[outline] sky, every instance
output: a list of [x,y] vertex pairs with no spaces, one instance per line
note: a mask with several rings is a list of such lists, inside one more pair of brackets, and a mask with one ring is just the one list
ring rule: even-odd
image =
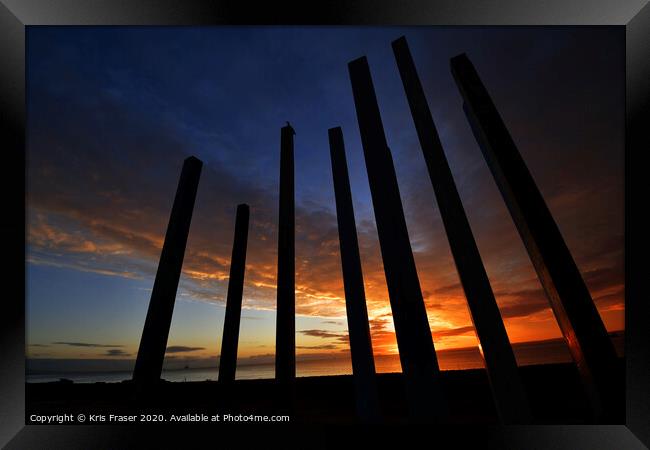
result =
[[396,37],[406,36],[463,203],[512,343],[557,338],[561,335],[528,256],[463,113],[461,97],[450,73],[449,58],[465,51],[484,82],[561,230],[609,331],[624,330],[623,200],[624,196],[624,35],[620,29],[608,27],[471,28],[453,27],[27,27],[27,215],[26,278],[27,354],[29,358],[132,359],[136,356],[166,227],[183,160],[192,154],[204,161],[165,358],[216,358],[220,350],[236,204],[249,203],[251,214],[239,348],[240,360],[274,355],[280,129],[289,120],[295,130],[296,256],[296,343],[298,357],[350,357],[327,130],[341,125],[345,141],[374,351],[376,355],[396,354],[397,348],[347,66],[347,62],[364,55],[368,58],[389,146],[392,152],[414,256],[436,349],[475,347],[477,343],[390,44]]

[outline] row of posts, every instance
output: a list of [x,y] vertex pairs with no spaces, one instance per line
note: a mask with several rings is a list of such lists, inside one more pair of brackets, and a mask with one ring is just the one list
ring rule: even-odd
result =
[[[487,91],[466,54],[451,58],[451,70],[460,91],[467,119],[528,252],[580,375],[597,421],[606,421],[620,400],[612,394],[617,359],[614,347],[579,271],[540,192]],[[401,364],[410,416],[415,420],[444,421],[448,410],[439,368],[404,215],[392,156],[387,142],[367,59],[363,56],[348,65]],[[499,417],[503,424],[532,423],[529,403],[499,309],[441,143],[405,37],[391,43],[458,274],[465,294]],[[358,416],[365,421],[380,421],[374,361],[353,207],[342,131],[340,127],[329,129],[329,137],[350,345]],[[154,385],[160,378],[179,279],[202,165],[196,157],[185,159],[165,238],[133,375],[134,382],[140,387]],[[296,375],[295,354],[295,224],[293,128],[288,123],[281,131],[275,376],[281,386],[291,386]],[[237,208],[219,371],[219,382],[233,382],[235,376],[250,207],[244,204]]]

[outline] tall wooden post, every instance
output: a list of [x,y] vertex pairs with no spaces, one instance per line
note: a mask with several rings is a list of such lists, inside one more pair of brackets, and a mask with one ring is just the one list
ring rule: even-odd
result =
[[370,187],[378,234],[402,367],[407,386],[407,395],[411,415],[417,419],[440,419],[447,414],[440,383],[440,373],[422,294],[410,243],[391,154],[386,141],[378,105],[367,61],[365,56],[348,63],[349,71]]
[[202,162],[193,156],[186,159],[183,166],[166,233],[143,331],[133,374],[133,380],[140,386],[152,385],[160,379],[172,317],[181,270],[202,166]]
[[226,382],[235,381],[237,354],[240,324],[247,244],[249,220],[249,206],[245,204],[237,205],[235,227],[228,288],[219,369],[219,382]]
[[527,399],[520,378],[516,361],[485,269],[450,169],[405,37],[392,42],[394,52],[428,171],[460,280],[463,287],[489,378],[493,395],[501,421],[507,424],[530,423],[531,417]]
[[276,341],[275,377],[279,381],[286,382],[294,379],[296,374],[295,361],[295,250],[294,159],[293,138],[295,131],[288,123],[281,131],[280,191],[279,210],[277,297]]
[[346,158],[341,127],[328,130],[337,215],[341,257],[350,346],[357,401],[357,412],[364,421],[371,422],[379,419],[375,374],[375,368],[366,302],[361,263]]
[[464,108],[476,139],[498,186],[523,241],[553,310],[568,347],[577,365],[597,416],[601,420],[606,420],[610,414],[617,413],[622,406],[622,397],[617,394],[620,383],[615,374],[617,359],[615,350],[590,294],[567,246],[537,186],[504,123],[473,65],[464,53],[451,59],[451,69],[464,101]]

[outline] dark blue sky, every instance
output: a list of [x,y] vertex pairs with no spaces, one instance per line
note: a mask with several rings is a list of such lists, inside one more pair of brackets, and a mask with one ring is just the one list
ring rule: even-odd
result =
[[[405,34],[430,103],[449,162],[512,338],[519,340],[554,336],[558,333],[524,250],[462,113],[461,100],[449,69],[449,58],[465,51],[483,79],[551,209],[611,328],[622,327],[623,145],[624,42],[622,30],[611,28],[526,28],[218,27],[190,28],[106,27],[29,27],[28,32],[28,310],[30,342],[45,345],[52,342],[118,340],[133,357],[182,160],[192,154],[205,161],[170,343],[200,345],[217,355],[236,203],[251,204],[251,233],[244,304],[254,317],[248,354],[272,352],[280,127],[289,120],[296,130],[297,276],[298,343],[315,350],[325,343],[308,330],[322,329],[345,334],[327,128],[343,127],[372,321],[376,321],[373,337],[392,332],[369,192],[346,63],[362,55],[368,57],[390,148],[393,153],[410,233],[433,330],[463,330],[447,337],[449,346],[472,344],[469,320],[389,42]],[[41,355],[71,355],[53,348]]]

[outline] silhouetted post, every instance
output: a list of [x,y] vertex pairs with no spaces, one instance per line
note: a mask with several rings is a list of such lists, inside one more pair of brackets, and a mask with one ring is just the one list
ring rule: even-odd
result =
[[295,244],[294,235],[295,231],[294,202],[294,169],[293,138],[295,131],[288,123],[281,131],[280,191],[279,211],[277,297],[276,342],[275,376],[277,380],[285,382],[293,380],[296,374],[295,365]]
[[133,381],[140,385],[152,385],[160,379],[180,275],[202,166],[202,162],[194,156],[185,159],[182,170],[167,229],[153,288],[133,374]]
[[583,279],[553,218],[524,161],[489,95],[472,64],[464,53],[451,59],[451,69],[464,101],[464,109],[476,138],[524,243],[551,305],[567,344],[580,372],[597,416],[602,420],[619,409],[622,404],[614,393],[622,381],[616,379],[617,356],[613,345]]
[[440,419],[446,415],[446,407],[440,385],[440,373],[414,259],[411,248],[391,153],[387,144],[368,64],[365,56],[348,63],[353,93],[370,187],[375,217],[402,368],[406,383],[408,401],[411,415],[417,418],[429,418]]
[[351,355],[357,400],[357,412],[364,421],[372,422],[379,419],[375,374],[375,368],[365,295],[361,263],[346,159],[342,132],[340,127],[328,129],[337,216],[343,277]]
[[237,207],[236,213],[235,230],[232,253],[226,307],[218,378],[220,382],[229,382],[235,379],[240,322],[245,268],[249,220],[249,205],[240,203]]
[[419,78],[405,38],[402,37],[392,43],[395,56],[430,177],[457,270],[465,293],[489,378],[493,395],[501,421],[506,424],[523,423],[530,423],[531,419],[528,403],[519,375],[516,361],[487,275],[449,166]]

